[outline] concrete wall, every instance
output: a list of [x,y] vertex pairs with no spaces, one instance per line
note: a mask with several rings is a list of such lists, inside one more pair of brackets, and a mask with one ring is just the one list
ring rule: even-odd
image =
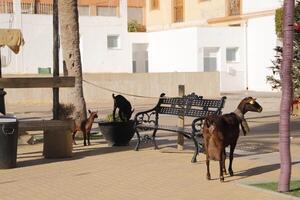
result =
[[266,83],[266,76],[272,73],[270,69],[267,69],[272,65],[271,60],[273,60],[275,53],[274,48],[276,47],[277,37],[275,31],[275,27],[274,16],[269,16],[267,17],[262,17],[248,20],[247,33],[247,53],[248,81],[249,89],[251,90],[266,91],[270,91],[271,89],[270,85]]
[[149,55],[149,72],[193,72],[197,71],[197,39],[198,41],[197,32],[197,28],[195,27],[193,28],[177,29],[165,31],[154,32],[150,32],[148,36],[149,38],[149,49],[148,47]]
[[[220,73],[220,90],[224,92],[226,91],[245,90],[245,71],[244,38],[244,32],[243,28],[239,27],[204,27],[202,28],[198,28],[198,33],[199,37],[198,42],[198,62],[197,71],[203,71],[203,49],[206,47],[218,47],[220,52],[219,53],[220,57],[219,60],[220,62],[217,69]],[[238,62],[234,62],[230,63],[226,62],[226,49],[231,47],[238,47],[239,49],[238,55],[239,59]]]
[[[193,92],[206,97],[216,97],[220,95],[219,84],[219,72],[199,72],[197,73],[141,73],[137,74],[125,73],[112,73],[90,74],[84,74],[84,79],[97,85],[102,88],[99,88],[84,82],[84,94],[85,98],[88,103],[97,103],[101,108],[101,103],[113,101],[111,96],[113,92],[103,89],[104,88],[120,92],[148,97],[159,97],[160,94],[164,92],[169,96],[178,96],[178,85],[185,85],[186,94]],[[26,89],[4,89],[7,93],[5,99],[7,105],[20,104],[26,104],[30,105],[41,104],[48,104],[52,102],[52,89],[41,89],[36,89]],[[71,89],[63,88],[60,91],[60,102],[70,102],[70,97],[69,93]],[[148,100],[145,98],[138,98],[124,95],[133,102],[139,100],[139,102]]]
[[211,18],[220,17],[224,17],[226,14],[226,0],[212,0],[208,1],[190,0],[185,0],[185,6],[184,4],[185,14],[184,12],[185,21],[193,21],[206,20]]
[[247,0],[242,0],[242,5],[243,3],[242,9],[242,13],[244,14],[248,13],[255,12],[263,11],[276,9],[282,6],[283,2],[283,0]]
[[[109,17],[97,16],[91,17],[83,16],[79,18],[80,32],[80,45],[82,57],[82,65],[83,71],[88,73],[97,72],[111,72],[113,68],[115,72],[132,72],[132,44],[129,42],[135,42],[135,37],[128,37],[127,28],[127,5],[125,0],[121,0],[120,3],[120,17]],[[4,49],[2,55],[11,61],[8,66],[4,67],[3,73],[15,74],[16,73],[37,73],[38,67],[52,67],[52,16],[48,15],[40,15],[20,14],[18,12],[12,15],[2,14],[0,16],[0,28],[18,28],[22,30],[25,43],[18,55],[11,53],[8,49]],[[120,35],[120,49],[107,49],[107,35]],[[60,69],[62,69],[62,56]],[[13,5],[18,8],[17,4]],[[140,40],[139,36],[136,40]]]
[[184,0],[183,12],[184,18],[184,22],[178,23],[174,23],[173,0],[160,0],[159,2],[160,4],[158,9],[152,10],[150,4],[151,0],[146,0],[146,22],[147,30],[150,31],[165,30],[171,28],[181,27],[186,25],[188,26],[194,23],[201,24],[206,24],[206,19],[217,17],[221,17],[225,16],[226,10],[225,4],[227,0],[212,0],[208,1],[190,0]]
[[[246,88],[245,83],[244,34],[243,28],[239,27],[200,27],[202,28],[192,27],[194,28],[175,29],[166,31],[150,32],[149,35],[149,46],[148,50],[149,56],[149,72],[204,72],[203,61],[203,49],[207,47],[216,47],[220,49],[220,56],[217,70],[221,73],[221,91],[227,91],[242,90]],[[226,63],[226,47],[239,47],[239,61],[232,63]]]

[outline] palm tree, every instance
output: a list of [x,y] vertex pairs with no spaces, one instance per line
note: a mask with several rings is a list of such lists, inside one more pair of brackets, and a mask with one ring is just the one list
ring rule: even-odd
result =
[[72,117],[78,125],[79,124],[87,118],[86,109],[86,105],[85,100],[83,95],[82,78],[82,73],[81,58],[79,46],[79,30],[78,15],[77,0],[59,0],[58,3],[59,14],[61,35],[61,43],[63,51],[63,61],[66,68],[66,75],[73,76],[75,77],[75,86],[72,90],[72,104],[74,104],[75,108],[74,112]]
[[291,167],[290,141],[290,113],[292,102],[292,79],[291,75],[292,71],[293,53],[294,19],[294,14],[295,4],[294,0],[284,0],[284,4],[283,43],[283,58],[280,75],[282,82],[282,95],[280,109],[280,115],[279,132],[280,136],[279,145],[281,165],[278,189],[279,192],[288,192],[290,189]]

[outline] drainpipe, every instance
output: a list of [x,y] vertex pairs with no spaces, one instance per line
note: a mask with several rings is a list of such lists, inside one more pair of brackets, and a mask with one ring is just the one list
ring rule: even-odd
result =
[[244,59],[245,71],[244,75],[245,73],[244,79],[245,77],[245,89],[247,90],[249,89],[248,80],[248,74],[249,76],[248,71],[248,32],[247,34],[248,28],[248,22],[247,20],[244,24]]

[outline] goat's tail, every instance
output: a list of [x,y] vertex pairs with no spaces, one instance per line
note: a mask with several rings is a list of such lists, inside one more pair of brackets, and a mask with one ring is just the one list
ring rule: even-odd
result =
[[113,92],[112,97],[114,100],[115,98],[115,96]]

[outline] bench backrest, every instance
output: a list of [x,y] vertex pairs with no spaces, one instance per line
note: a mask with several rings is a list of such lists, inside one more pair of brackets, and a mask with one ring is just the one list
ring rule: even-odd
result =
[[226,97],[222,97],[221,99],[205,99],[204,100],[202,96],[199,96],[194,93],[191,94],[183,97],[176,97],[170,98],[166,97],[162,94],[156,109],[159,114],[164,114],[181,116],[198,117],[204,117],[210,115],[218,115],[222,113],[222,111],[221,111],[224,106]]

